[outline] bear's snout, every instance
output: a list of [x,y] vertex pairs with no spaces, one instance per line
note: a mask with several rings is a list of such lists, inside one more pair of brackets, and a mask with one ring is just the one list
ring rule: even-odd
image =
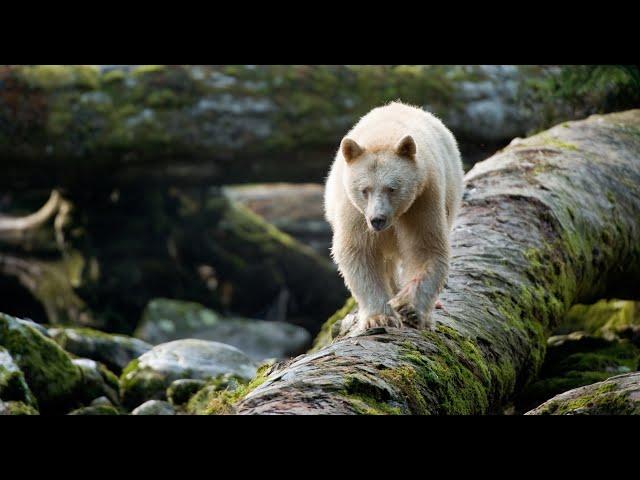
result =
[[370,219],[370,223],[373,229],[378,232],[383,230],[387,225],[387,217],[385,216],[377,216],[375,217]]

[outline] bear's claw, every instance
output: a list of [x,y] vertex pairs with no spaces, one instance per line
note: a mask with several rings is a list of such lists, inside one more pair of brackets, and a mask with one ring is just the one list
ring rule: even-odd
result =
[[422,321],[421,316],[414,306],[403,299],[395,297],[388,302],[391,307],[402,319],[403,324],[409,327],[416,328],[420,328]]
[[364,331],[371,328],[382,327],[389,327],[402,328],[402,322],[399,318],[394,315],[376,314],[378,315],[372,315],[368,317],[362,322],[361,327]]

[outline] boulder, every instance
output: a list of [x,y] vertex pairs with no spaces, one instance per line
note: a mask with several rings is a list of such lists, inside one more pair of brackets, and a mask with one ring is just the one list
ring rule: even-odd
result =
[[38,330],[8,315],[0,313],[0,345],[6,349],[22,372],[30,389],[37,399],[41,411],[58,411],[74,404],[77,392],[82,383],[82,373],[81,368],[74,364],[69,354],[51,339],[46,337]]
[[304,328],[284,322],[255,320],[236,317],[223,317],[217,313],[197,303],[166,299],[155,299],[149,303],[143,314],[143,318],[134,335],[148,342],[156,344],[182,338],[193,338],[214,341],[231,345],[243,351],[253,359],[259,361],[270,358],[283,358],[302,353],[311,342],[311,336]]
[[173,381],[180,379],[213,379],[229,374],[246,380],[250,379],[255,375],[257,367],[253,360],[235,347],[216,342],[194,339],[184,339],[161,344],[131,362],[125,369],[120,378],[122,404],[131,409],[150,399],[164,400],[166,396],[166,390]]

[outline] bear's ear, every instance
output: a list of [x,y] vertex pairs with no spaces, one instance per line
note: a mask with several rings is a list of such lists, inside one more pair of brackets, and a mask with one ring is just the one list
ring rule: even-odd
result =
[[341,151],[344,158],[348,163],[350,163],[359,157],[364,151],[355,141],[347,137],[344,137],[341,143]]
[[415,158],[416,150],[416,145],[414,140],[411,135],[406,135],[396,144],[395,151],[399,156],[411,159],[413,160]]

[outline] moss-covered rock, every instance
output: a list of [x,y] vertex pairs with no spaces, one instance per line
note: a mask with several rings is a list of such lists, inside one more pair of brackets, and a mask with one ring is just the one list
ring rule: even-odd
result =
[[265,321],[234,317],[224,317],[198,303],[167,299],[154,299],[147,306],[134,336],[155,344],[183,338],[193,338],[214,341],[231,345],[241,350],[255,360],[260,361],[270,358],[282,358],[302,353],[310,341],[310,335],[305,329],[288,323],[276,321]]
[[78,388],[82,382],[82,374],[80,368],[74,364],[69,355],[52,340],[43,335],[37,330],[19,322],[13,317],[0,313],[0,345],[6,349],[24,374],[27,384],[37,399],[40,411],[58,411],[74,403]]
[[118,374],[134,359],[151,349],[151,345],[139,339],[117,334],[111,334],[88,328],[71,328],[57,327],[49,329],[50,336],[64,349],[77,356],[91,359],[99,362]]
[[0,346],[0,399],[6,401],[18,401],[37,408],[37,401],[31,392],[26,382],[23,374],[19,367],[16,365],[8,351],[4,347]]
[[206,381],[194,379],[180,379],[171,383],[167,390],[166,395],[172,405],[177,406],[187,403],[196,393],[207,385]]
[[74,365],[78,366],[81,371],[82,377],[81,383],[78,387],[78,399],[84,402],[88,402],[97,398],[105,396],[114,404],[119,404],[119,381],[117,377],[103,365],[93,360],[84,358],[73,359]]
[[253,377],[256,371],[256,365],[252,360],[239,350],[232,346],[210,341],[191,339],[173,341],[159,345],[132,362],[123,372],[120,379],[122,403],[128,408],[132,408],[149,399],[164,400],[166,397],[166,390],[172,382],[178,379],[213,379],[228,374],[249,380]]
[[39,415],[38,410],[32,406],[19,401],[6,401],[0,400],[0,415]]
[[554,397],[531,411],[527,412],[527,415],[640,415],[640,371],[612,377],[604,381],[585,386],[568,391]]

